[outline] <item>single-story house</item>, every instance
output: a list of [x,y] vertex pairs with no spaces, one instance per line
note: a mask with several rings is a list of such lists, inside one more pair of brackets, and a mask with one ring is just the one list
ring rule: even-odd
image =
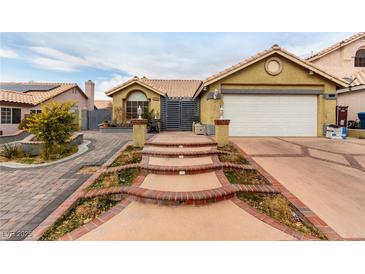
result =
[[351,78],[351,85],[347,88],[341,89],[337,91],[337,97],[338,95],[337,104],[340,106],[348,106],[348,120],[352,120],[356,121],[358,118],[358,112],[365,112],[365,69],[354,74]]
[[224,119],[230,119],[230,136],[322,136],[325,125],[335,123],[337,89],[347,87],[347,82],[331,75],[308,62],[290,53],[276,45],[212,76],[203,81],[199,80],[158,80],[135,77],[105,93],[113,99],[113,119],[118,118],[124,122],[137,117],[138,106],[142,107],[144,112],[154,110],[156,117],[161,119],[162,130],[191,130],[192,121],[199,121],[204,124],[214,126],[214,120],[220,118],[222,107]]
[[3,135],[15,134],[18,130],[19,124],[26,114],[27,115],[37,113],[41,111],[42,106],[54,100],[60,102],[71,101],[75,101],[76,103],[74,110],[79,110],[86,109],[90,110],[94,109],[94,83],[90,80],[85,82],[85,93],[76,83],[48,83],[26,82],[0,82],[0,133]]

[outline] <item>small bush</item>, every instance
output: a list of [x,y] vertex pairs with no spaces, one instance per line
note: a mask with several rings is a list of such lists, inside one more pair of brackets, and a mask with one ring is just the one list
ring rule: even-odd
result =
[[0,151],[0,155],[8,159],[12,159],[20,156],[23,154],[21,148],[18,146],[20,145],[12,144],[6,144],[2,146]]

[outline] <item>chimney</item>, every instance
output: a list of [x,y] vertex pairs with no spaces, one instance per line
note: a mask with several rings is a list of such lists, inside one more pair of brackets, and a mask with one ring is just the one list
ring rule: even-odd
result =
[[85,92],[88,98],[87,107],[88,105],[88,110],[93,110],[94,108],[94,91],[95,83],[90,80],[89,80],[85,82]]

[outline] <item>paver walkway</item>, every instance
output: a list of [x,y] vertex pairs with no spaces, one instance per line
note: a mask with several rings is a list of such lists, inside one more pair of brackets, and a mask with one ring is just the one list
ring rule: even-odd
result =
[[27,234],[42,222],[54,209],[80,186],[91,174],[77,174],[78,170],[85,165],[102,164],[125,143],[131,138],[131,134],[127,133],[108,134],[104,134],[94,131],[84,132],[84,138],[92,140],[91,146],[91,150],[78,157],[62,163],[46,167],[23,169],[16,169],[0,168],[0,240],[20,240],[25,238]]
[[243,138],[231,138],[244,152],[253,157],[253,159],[276,179],[343,237],[348,238],[365,238],[365,140],[353,139],[343,140],[330,140],[323,138]]
[[[102,224],[79,238],[79,240],[293,240],[293,237],[260,220],[242,209],[230,199],[210,204],[206,204],[199,206],[186,205],[180,206],[159,205],[137,201],[133,201],[124,208],[121,212]],[[223,186],[214,171],[193,175],[164,175],[148,174],[140,186],[149,189],[163,191],[176,191],[181,192],[207,190]],[[212,142],[210,138],[202,136],[196,136],[190,133],[176,132],[178,133],[162,133],[153,138],[154,143],[170,143],[180,144]],[[149,161],[156,165],[168,166],[173,165],[183,165],[196,166],[205,163],[213,163],[213,157],[180,158],[166,158],[161,157],[149,157]],[[171,149],[163,148],[163,152],[178,152],[183,153],[190,150],[190,148],[171,147]],[[146,146],[145,151],[159,151],[160,147]],[[212,149],[211,145],[197,151],[206,151]]]

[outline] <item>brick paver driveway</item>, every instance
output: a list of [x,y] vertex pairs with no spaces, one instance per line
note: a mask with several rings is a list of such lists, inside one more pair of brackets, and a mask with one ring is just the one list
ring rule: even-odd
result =
[[347,238],[365,238],[365,140],[353,139],[343,140],[331,140],[323,138],[237,138],[230,138],[235,143],[246,153],[252,156],[254,160],[335,230],[341,236]]
[[27,233],[32,230],[37,226],[90,176],[90,174],[77,174],[78,170],[85,165],[96,164],[98,165],[103,163],[131,138],[131,134],[127,133],[108,134],[104,134],[94,131],[84,132],[84,138],[93,141],[90,145],[91,149],[84,154],[78,157],[62,163],[46,167],[23,169],[16,169],[0,168],[0,240],[20,240],[25,238]]

